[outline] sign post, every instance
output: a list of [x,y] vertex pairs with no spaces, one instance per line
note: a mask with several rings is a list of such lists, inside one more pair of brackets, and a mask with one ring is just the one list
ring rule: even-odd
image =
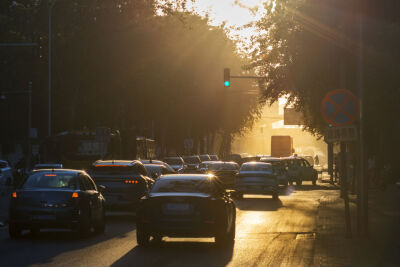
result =
[[355,141],[357,137],[356,132],[356,128],[353,124],[358,117],[359,106],[358,101],[354,94],[347,90],[340,89],[329,91],[322,101],[321,110],[322,116],[329,126],[324,139],[329,143],[340,141],[340,156],[339,160],[340,164],[340,173],[341,195],[344,199],[345,209],[346,237],[350,238],[352,235],[348,193],[346,157],[347,147],[346,142]]

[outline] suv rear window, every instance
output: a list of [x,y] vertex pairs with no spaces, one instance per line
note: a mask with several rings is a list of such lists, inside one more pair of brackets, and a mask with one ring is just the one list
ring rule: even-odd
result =
[[91,173],[102,174],[107,174],[134,173],[139,174],[139,171],[137,166],[119,165],[109,166],[111,165],[96,165],[91,168]]
[[160,179],[155,182],[152,188],[151,193],[174,192],[183,193],[210,193],[212,188],[211,183],[208,179]]
[[77,187],[76,175],[72,173],[63,173],[57,172],[55,173],[39,172],[33,174],[27,178],[26,182],[22,185],[24,189],[29,188],[60,188],[76,189]]
[[196,164],[201,163],[200,159],[199,158],[194,156],[195,157],[185,157],[184,159],[185,163],[192,164]]
[[265,171],[272,172],[272,166],[269,164],[250,164],[246,165],[243,165],[240,170],[241,171]]

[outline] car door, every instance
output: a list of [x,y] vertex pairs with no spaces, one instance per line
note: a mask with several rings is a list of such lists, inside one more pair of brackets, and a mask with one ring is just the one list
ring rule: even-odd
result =
[[85,185],[89,200],[89,205],[91,210],[92,218],[94,218],[97,220],[101,218],[102,214],[102,206],[101,195],[96,186],[94,182],[88,175],[83,175]]
[[307,160],[303,159],[301,161],[301,169],[302,177],[303,177],[308,180],[313,179],[314,174],[314,170],[312,165],[310,165],[310,164]]
[[232,209],[233,203],[231,199],[226,192],[226,191],[223,187],[218,180],[214,179],[212,185],[213,183],[215,195],[223,201],[223,203],[225,211],[227,223],[227,229],[225,230],[231,229],[233,222],[233,213]]

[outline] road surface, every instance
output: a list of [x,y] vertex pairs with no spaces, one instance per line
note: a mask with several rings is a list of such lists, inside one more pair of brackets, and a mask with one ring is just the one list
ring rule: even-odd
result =
[[245,195],[243,200],[237,201],[236,241],[233,247],[221,249],[215,246],[213,239],[176,239],[164,238],[162,245],[145,248],[138,247],[136,241],[136,234],[135,217],[125,214],[113,214],[107,216],[107,227],[104,235],[93,235],[85,239],[78,238],[73,232],[45,230],[34,236],[28,232],[19,240],[12,240],[8,238],[7,227],[0,228],[0,258],[3,266],[49,265],[56,266],[205,266],[312,266],[315,246],[316,221],[320,197],[331,194],[333,187],[327,184],[320,184],[315,188],[308,182],[299,188],[289,187],[281,192],[280,200],[275,201],[269,196]]

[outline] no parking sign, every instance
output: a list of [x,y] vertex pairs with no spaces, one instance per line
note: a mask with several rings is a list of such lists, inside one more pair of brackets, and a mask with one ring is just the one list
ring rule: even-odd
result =
[[321,112],[324,119],[327,123],[333,126],[344,126],[352,124],[357,119],[359,107],[357,98],[355,97],[353,93],[347,90],[339,89],[331,91],[323,98],[321,108]]

